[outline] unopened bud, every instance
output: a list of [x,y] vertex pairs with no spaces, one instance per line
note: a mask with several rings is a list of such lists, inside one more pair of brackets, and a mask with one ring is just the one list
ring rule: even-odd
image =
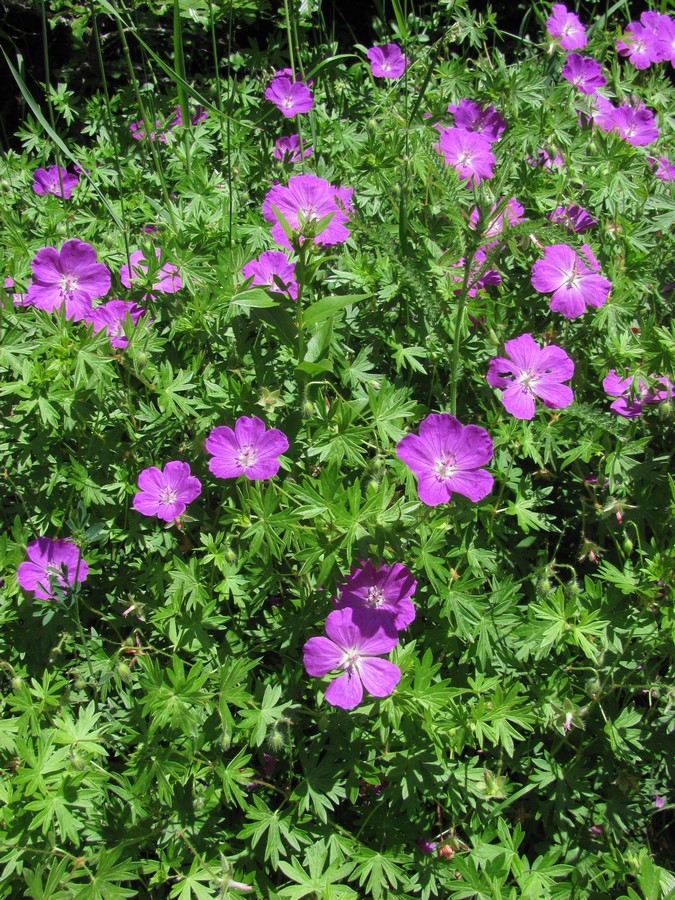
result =
[[11,680],[10,684],[12,689],[15,693],[20,691],[23,687],[24,683],[23,679],[19,676],[14,676]]
[[226,562],[230,564],[234,564],[237,559],[237,555],[234,550],[230,547],[230,548],[226,549],[223,555]]
[[113,238],[110,234],[106,234],[103,239],[104,246],[109,249],[113,246],[114,242]]
[[276,754],[280,753],[284,748],[286,744],[286,738],[282,731],[275,727],[270,732],[267,737],[267,743],[271,750]]
[[539,581],[538,586],[538,590],[542,597],[546,597],[551,593],[552,587],[550,580],[548,578],[544,578]]
[[83,771],[87,765],[87,761],[84,755],[76,751],[74,751],[71,756],[70,763],[73,769],[77,771]]
[[623,550],[626,555],[630,555],[634,549],[634,545],[628,534],[624,534],[622,546]]
[[668,400],[664,400],[659,404],[658,409],[659,416],[663,419],[670,419],[672,415],[672,403]]
[[77,677],[73,683],[74,690],[81,691],[86,688],[86,683],[81,677]]
[[230,749],[232,742],[232,737],[230,732],[226,730],[223,730],[219,741],[221,749],[224,751],[228,751]]
[[305,400],[302,405],[302,414],[303,418],[311,418],[314,414],[314,404],[309,400]]
[[127,682],[131,680],[131,670],[128,664],[124,662],[120,662],[118,665],[116,670],[118,675],[123,681]]
[[64,222],[60,222],[56,227],[55,231],[58,237],[65,237],[67,234],[67,228]]

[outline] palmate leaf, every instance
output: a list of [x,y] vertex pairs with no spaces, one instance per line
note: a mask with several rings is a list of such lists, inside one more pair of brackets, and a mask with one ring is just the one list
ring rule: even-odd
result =
[[384,379],[377,391],[369,384],[367,388],[368,401],[372,418],[372,422],[376,429],[385,448],[401,440],[405,433],[404,424],[406,420],[415,416],[418,406],[416,401],[410,398],[408,390],[401,388],[396,388]]
[[364,889],[364,895],[378,900],[389,895],[389,891],[395,892],[400,888],[407,890],[412,887],[409,877],[402,867],[407,861],[405,856],[398,856],[393,853],[383,853],[372,850],[363,844],[355,851],[354,858],[356,865],[352,878],[358,878],[360,887]]
[[251,740],[254,746],[261,746],[264,741],[270,726],[282,717],[288,705],[286,701],[280,704],[278,702],[282,693],[281,685],[272,686],[267,684],[260,706],[252,709],[242,709],[239,713],[241,719],[240,728],[247,731],[252,731]]
[[253,847],[257,846],[260,841],[265,837],[265,847],[264,856],[265,860],[270,860],[275,868],[279,868],[280,856],[288,856],[287,845],[297,851],[301,851],[301,842],[306,844],[310,841],[305,833],[294,820],[290,810],[272,810],[260,796],[254,795],[253,800],[253,805],[249,805],[246,815],[250,822],[243,827],[237,835],[239,839],[250,839]]
[[359,896],[351,887],[337,883],[350,874],[353,868],[353,863],[331,864],[326,868],[328,852],[326,845],[322,842],[316,842],[305,852],[305,870],[297,859],[293,859],[290,864],[280,861],[279,867],[296,885],[284,887],[278,892],[278,896],[292,898],[296,900],[309,896],[323,900],[355,900]]
[[301,752],[300,756],[304,777],[293,790],[292,799],[297,800],[300,813],[304,813],[311,808],[321,821],[325,823],[328,819],[327,814],[338,805],[339,801],[347,795],[342,782],[336,780],[336,764],[326,756],[320,761]]

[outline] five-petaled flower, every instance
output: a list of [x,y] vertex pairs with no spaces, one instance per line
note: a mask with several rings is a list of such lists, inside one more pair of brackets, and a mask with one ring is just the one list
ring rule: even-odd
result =
[[415,619],[415,609],[411,597],[415,591],[417,583],[407,567],[399,563],[388,566],[384,564],[376,567],[370,560],[357,567],[353,567],[345,582],[338,586],[338,597],[335,601],[337,608],[354,608],[354,620],[364,633],[370,633],[379,627],[392,633],[406,628]]
[[154,466],[144,469],[139,475],[138,482],[139,492],[134,495],[133,506],[140,513],[147,516],[156,516],[163,521],[172,522],[185,512],[186,505],[198,497],[201,492],[201,483],[197,477],[192,475],[188,463],[175,460],[165,464],[163,471]]
[[[279,219],[278,212],[293,231],[300,235],[300,240],[309,237],[315,244],[329,246],[346,241],[350,233],[346,225],[351,207],[352,189],[330,185],[325,179],[309,174],[290,177],[288,186],[274,185],[268,192],[262,206],[263,217],[272,224],[272,235],[277,243],[292,250],[292,246]],[[317,224],[321,222],[321,226],[317,234]]]
[[273,154],[274,158],[282,162],[291,164],[299,162],[303,158],[308,158],[312,153],[312,148],[306,146],[308,142],[305,138],[302,141],[302,153],[300,150],[300,134],[294,134],[289,136],[282,136],[276,139],[274,146]]
[[141,317],[145,315],[145,310],[133,302],[114,299],[99,306],[93,310],[88,319],[93,325],[93,332],[97,333],[105,328],[111,344],[115,348],[123,349],[128,346],[129,340],[125,333],[124,324],[129,321],[136,327]]
[[492,358],[486,380],[491,386],[502,390],[502,402],[506,410],[516,418],[529,420],[533,418],[535,410],[535,398],[539,398],[548,408],[561,409],[570,405],[574,399],[572,389],[561,383],[572,378],[574,373],[574,363],[565,351],[555,345],[539,346],[528,333],[504,343],[507,357]]
[[493,458],[493,443],[486,430],[476,425],[463,425],[454,417],[446,413],[430,415],[420,423],[419,435],[411,434],[405,436],[398,444],[396,454],[413,472],[418,477],[418,491],[420,500],[428,506],[435,506],[448,502],[453,492],[464,495],[474,502],[481,500],[492,490],[493,476],[482,467]]
[[40,195],[49,194],[65,199],[70,199],[73,190],[79,181],[77,175],[68,173],[67,169],[53,164],[49,169],[39,168],[35,170],[34,175],[33,189],[35,193]]
[[[167,293],[177,292],[182,287],[182,283],[179,270],[174,264],[165,263],[157,270],[152,286],[152,292]],[[149,267],[142,250],[138,250],[130,255],[128,264],[124,264],[120,270],[120,280],[125,287],[131,288],[133,281],[142,279],[147,275]],[[159,262],[162,253],[159,248],[155,248],[155,255]],[[152,293],[144,295],[144,299],[152,299]]]
[[54,540],[43,536],[27,545],[28,560],[20,564],[17,571],[17,581],[24,590],[34,592],[36,598],[46,600],[56,599],[77,582],[84,581],[88,573],[88,565],[81,555],[78,546],[69,538]]
[[586,57],[576,53],[570,53],[562,70],[562,76],[581,92],[590,95],[596,95],[597,89],[607,84],[602,71],[602,67],[597,61],[590,57]]
[[535,262],[532,272],[531,281],[534,288],[541,293],[553,292],[549,309],[559,312],[567,318],[574,318],[582,314],[587,306],[600,307],[604,304],[611,288],[611,282],[599,274],[599,264],[588,247],[584,245],[581,249],[588,266],[572,248],[565,244],[554,244],[544,248],[544,258]]
[[276,75],[272,80],[266,90],[265,98],[275,104],[285,118],[292,118],[297,114],[308,112],[313,106],[313,94],[309,87],[302,81],[294,81],[286,75]]
[[476,101],[463,97],[458,104],[450,104],[447,109],[453,115],[455,127],[465,131],[476,133],[491,143],[497,140],[506,128],[506,120],[491,104],[484,108]]
[[104,296],[109,290],[111,281],[109,269],[102,263],[96,261],[96,249],[87,243],[74,238],[64,243],[60,251],[50,247],[40,249],[31,263],[33,278],[28,287],[27,303],[51,312],[64,306],[66,317],[77,321],[88,317],[92,310],[92,300]]
[[313,637],[306,642],[303,649],[304,666],[310,676],[321,677],[335,670],[342,670],[343,674],[331,681],[325,692],[326,702],[344,709],[353,709],[362,702],[364,688],[375,697],[385,697],[392,693],[400,679],[400,669],[394,664],[380,657],[393,649],[398,642],[398,638],[379,627],[370,634],[364,634],[354,621],[355,611],[351,608],[335,610],[328,615],[325,625],[327,637]]
[[546,23],[547,31],[552,38],[557,39],[562,50],[570,50],[583,49],[587,43],[585,28],[576,14],[568,11],[564,4],[555,4],[552,8],[552,12]]
[[603,380],[603,388],[608,395],[618,398],[610,406],[613,412],[625,418],[633,418],[641,416],[645,403],[658,403],[670,399],[673,395],[673,384],[667,379],[662,377],[656,378],[657,382],[663,385],[662,389],[649,387],[642,378],[620,377],[613,368]]
[[443,154],[447,166],[453,165],[460,180],[466,180],[468,187],[480,184],[481,180],[493,178],[493,167],[496,161],[495,157],[491,150],[491,142],[480,133],[466,130],[462,128],[453,127],[441,130],[439,143],[434,145],[434,149]]
[[213,429],[206,440],[205,447],[213,456],[209,463],[209,469],[216,476],[222,478],[234,478],[244,475],[250,480],[264,480],[276,476],[280,466],[279,458],[289,447],[288,438],[279,430],[274,428],[266,429],[265,423],[257,417],[243,417],[238,418],[234,430],[227,426],[219,426]]
[[388,43],[384,45],[371,47],[366,53],[371,65],[372,76],[393,79],[401,77],[410,63],[410,59],[404,55],[400,47],[394,43]]
[[247,279],[253,277],[252,285],[264,287],[273,292],[285,294],[296,300],[298,293],[298,285],[295,279],[295,263],[291,263],[283,251],[270,250],[262,253],[258,258],[251,261],[242,268],[241,273]]

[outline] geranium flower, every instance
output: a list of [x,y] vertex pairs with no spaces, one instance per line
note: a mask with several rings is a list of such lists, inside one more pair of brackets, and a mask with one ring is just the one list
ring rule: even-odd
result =
[[654,31],[656,38],[656,51],[661,61],[668,60],[675,66],[675,20],[669,16],[648,11],[644,11],[641,15],[641,22]]
[[[660,390],[648,387],[642,378],[637,379],[637,391],[635,384],[635,379],[630,376],[621,378],[613,368],[603,380],[603,388],[608,395],[619,398],[610,405],[613,412],[623,417],[630,418],[638,417],[642,414],[644,405],[648,403],[659,403],[672,397],[673,393],[673,385],[668,379],[660,377],[655,379],[665,387]],[[655,378],[652,374],[650,377]]]
[[192,475],[188,463],[175,460],[165,464],[163,471],[154,466],[144,469],[139,475],[138,482],[139,492],[133,497],[133,505],[137,512],[147,516],[156,516],[163,521],[172,522],[185,512],[186,505],[198,497],[201,492],[201,483],[198,478]]
[[435,506],[449,501],[453,492],[461,494],[474,502],[481,500],[492,490],[493,476],[481,467],[489,462],[493,455],[493,443],[486,430],[476,425],[463,425],[454,417],[446,413],[429,415],[420,425],[419,435],[411,434],[405,436],[398,444],[396,454],[417,476],[419,499],[428,506]]
[[[178,267],[172,264],[166,263],[160,267],[155,276],[157,280],[153,282],[152,292],[167,293],[173,293],[181,289],[182,283]],[[147,275],[149,266],[141,249],[131,254],[129,258],[129,264],[124,264],[120,270],[120,280],[125,287],[131,288],[133,280],[137,280],[143,278]],[[159,262],[161,256],[160,248],[155,248],[155,254]],[[152,299],[152,293],[145,295],[144,299]]]
[[321,677],[335,670],[342,670],[343,674],[331,681],[325,692],[325,699],[332,705],[348,710],[357,707],[362,701],[364,688],[375,697],[385,697],[392,693],[400,679],[400,669],[394,664],[378,657],[391,651],[398,642],[398,638],[378,629],[371,634],[365,636],[354,622],[354,610],[349,608],[332,611],[326,619],[325,628],[328,637],[313,637],[306,642],[303,649],[304,666],[310,676]]
[[398,562],[388,566],[384,564],[376,567],[370,560],[359,567],[355,566],[344,583],[338,586],[339,597],[335,599],[336,606],[341,609],[349,607],[354,609],[354,621],[364,633],[371,633],[377,627],[389,632],[403,630],[415,619],[415,608],[410,598],[415,591],[417,584],[408,568]]
[[114,299],[95,308],[88,319],[93,325],[94,334],[105,328],[111,344],[114,347],[122,349],[128,347],[129,339],[125,336],[124,325],[125,321],[131,320],[136,327],[141,317],[145,315],[145,310],[133,302]]
[[303,149],[301,154],[300,149],[300,134],[294,134],[289,136],[280,136],[275,142],[273,153],[274,158],[283,162],[292,164],[300,161],[302,157],[307,158],[312,154],[312,147],[304,148],[308,142],[303,138]]
[[584,94],[591,95],[596,94],[598,88],[606,85],[606,80],[602,73],[602,67],[597,61],[590,57],[586,57],[572,52],[568,56],[561,73],[563,77]]
[[440,142],[434,145],[434,149],[443,154],[447,166],[452,165],[457,173],[459,178],[467,181],[467,186],[478,185],[482,179],[491,179],[493,175],[493,167],[496,161],[495,157],[490,148],[490,141],[478,133],[467,131],[461,128],[454,127],[440,130]]
[[88,573],[88,565],[81,555],[79,549],[70,538],[53,540],[44,536],[28,544],[27,549],[28,560],[20,564],[17,571],[17,581],[24,590],[34,592],[36,598],[47,600],[57,599],[65,591],[77,582],[84,582]]
[[653,111],[638,101],[635,105],[624,104],[613,110],[611,117],[611,125],[618,130],[621,137],[628,141],[633,146],[645,146],[657,140],[659,136],[659,129],[655,124]]
[[137,122],[132,122],[129,127],[133,138],[139,141],[148,138],[152,141],[158,140],[163,143],[167,142],[163,124],[160,119],[155,119],[154,130],[149,130],[144,120],[141,119]]
[[452,114],[454,118],[455,127],[467,131],[479,134],[489,142],[496,142],[506,127],[506,121],[491,104],[484,109],[478,102],[467,98],[462,98],[458,105],[450,104],[447,111]]
[[[514,196],[505,203],[494,203],[490,212],[482,223],[484,237],[489,239],[498,235],[503,231],[504,227],[512,227],[524,221],[524,209]],[[469,226],[473,229],[477,228],[480,218],[480,210],[475,206],[469,217]]]
[[[286,236],[274,210],[273,205],[279,211],[293,231],[299,234],[301,238],[310,237],[315,244],[328,246],[346,241],[350,233],[346,225],[348,221],[347,213],[351,211],[351,201],[352,189],[331,186],[325,179],[309,174],[291,177],[287,186],[274,185],[267,194],[262,207],[264,218],[273,224],[272,235],[277,243],[292,250],[292,245]],[[322,229],[319,234],[314,234],[316,223],[330,215],[331,219]]]
[[7,293],[11,294],[12,300],[14,306],[29,306],[34,305],[27,299],[27,295],[23,294],[15,293],[11,290],[15,285],[13,278],[7,275],[4,279],[4,288]]
[[667,158],[660,156],[655,158],[648,156],[647,159],[648,163],[654,168],[655,177],[665,182],[669,182],[675,180],[675,165],[671,164]]
[[109,291],[111,280],[108,268],[96,260],[96,250],[88,243],[75,239],[65,242],[60,251],[50,247],[40,249],[31,263],[33,278],[28,287],[27,302],[51,312],[63,306],[67,318],[77,321],[87,317],[91,313],[93,300],[103,296]]
[[[198,104],[190,114],[190,119],[191,125],[195,126],[201,122],[208,118],[208,111],[202,106]],[[170,130],[174,127],[183,125],[182,112],[180,105],[178,104],[175,108],[175,114],[168,127]]]
[[67,169],[53,164],[49,169],[39,168],[35,170],[34,175],[33,189],[36,194],[43,195],[48,193],[64,199],[70,199],[74,187],[79,183],[79,179],[76,175],[68,173]]
[[286,75],[278,75],[273,78],[266,90],[265,95],[266,99],[274,103],[283,115],[287,118],[292,118],[296,115],[307,112],[313,107],[313,93],[303,81],[294,81]]
[[588,230],[597,224],[597,219],[591,216],[589,212],[582,207],[576,204],[572,204],[566,207],[560,206],[545,215],[552,222],[563,226],[569,231],[573,233],[582,233]]
[[387,44],[370,48],[366,54],[371,64],[371,71],[373,76],[394,79],[401,77],[410,63],[410,59],[404,55],[400,47],[394,43],[387,43]]
[[214,456],[209,463],[209,469],[218,478],[234,478],[244,475],[250,480],[264,480],[276,476],[280,466],[279,458],[289,447],[288,438],[279,430],[274,428],[266,429],[265,423],[257,417],[242,416],[236,421],[234,432],[229,426],[218,426],[211,431],[205,443],[206,450]]
[[652,63],[659,61],[659,53],[657,49],[656,37],[653,31],[638,22],[630,22],[621,38],[617,39],[616,44],[617,51],[620,55],[628,57],[629,61],[638,69],[645,69],[650,67]]
[[259,257],[246,264],[241,271],[245,279],[253,277],[252,285],[264,287],[274,292],[286,294],[297,300],[298,287],[295,277],[295,263],[291,263],[284,252],[271,250],[263,252]]
[[[498,286],[503,279],[497,270],[483,269],[487,256],[486,248],[482,247],[475,252],[472,263],[471,272],[469,277],[467,293],[472,298],[477,295],[478,290],[483,290],[489,286]],[[453,281],[459,284],[463,284],[465,260],[462,256],[459,261],[451,266],[451,270],[457,270],[448,272]],[[461,288],[454,292],[461,293]]]
[[546,24],[549,35],[554,39],[558,39],[559,46],[564,50],[571,50],[582,49],[587,45],[587,40],[585,28],[576,14],[569,12],[564,4],[555,4],[552,8],[552,13],[547,20]]
[[559,170],[565,167],[564,159],[558,149],[552,149],[553,157],[546,148],[540,148],[537,152],[537,157],[528,157],[525,161],[529,164],[536,167],[543,167],[547,172],[554,168]]
[[568,318],[575,318],[583,313],[587,305],[598,307],[603,305],[611,288],[611,282],[598,274],[600,268],[590,249],[585,245],[581,248],[588,266],[573,249],[565,244],[555,244],[544,248],[544,258],[535,262],[532,272],[531,283],[536,290],[543,293],[553,292],[549,309],[560,313]]
[[503,391],[501,399],[506,410],[517,419],[532,420],[535,410],[535,398],[539,398],[548,408],[561,409],[570,405],[574,399],[572,389],[561,383],[572,378],[574,373],[574,363],[564,350],[554,345],[539,346],[528,333],[504,343],[507,357],[494,357],[490,362],[487,380],[490,385]]

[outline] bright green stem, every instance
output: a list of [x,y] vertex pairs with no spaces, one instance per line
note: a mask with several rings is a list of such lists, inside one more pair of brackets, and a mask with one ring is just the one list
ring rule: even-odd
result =
[[[42,30],[43,50],[45,73],[45,80],[47,91],[47,102],[49,119],[53,131],[56,131],[54,115],[50,94],[51,90],[51,84],[47,27],[46,9],[44,0],[42,0],[41,7]],[[58,147],[54,147],[57,161],[58,177],[61,197],[63,197],[64,191],[61,168],[62,162]]]
[[173,38],[174,60],[174,69],[179,77],[176,82],[179,104],[181,112],[183,141],[185,150],[187,174],[190,175],[190,143],[189,139],[190,123],[190,110],[187,92],[185,88],[186,76],[182,34],[182,23],[180,13],[180,0],[174,0]]
[[472,247],[465,259],[464,277],[455,315],[455,322],[451,363],[451,415],[456,416],[459,366],[460,342],[462,326],[468,295],[469,283],[471,275],[471,269],[475,255],[476,249]]
[[[298,367],[303,362],[306,350],[303,309],[302,305],[306,273],[306,258],[308,243],[306,239],[299,247],[298,254],[298,261],[296,265],[296,279],[298,286],[298,290],[296,303],[297,361]],[[304,403],[307,374],[298,370],[298,396],[300,403]]]
[[96,678],[89,654],[88,644],[81,622],[79,611],[79,603],[77,593],[74,598],[73,608],[74,617],[80,638],[81,639],[92,685],[96,685]]
[[284,0],[284,5],[286,25],[287,37],[288,42],[291,66],[291,69],[293,73],[294,80],[296,71],[295,66],[293,42],[290,13],[288,0]]

